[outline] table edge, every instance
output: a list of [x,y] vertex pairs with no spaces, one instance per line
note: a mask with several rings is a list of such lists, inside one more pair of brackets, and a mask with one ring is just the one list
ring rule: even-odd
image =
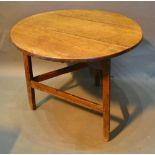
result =
[[[130,19],[136,23],[139,27],[141,32],[141,37],[137,42],[137,43],[130,47],[129,47],[126,49],[117,53],[111,54],[112,55],[102,56],[91,58],[75,59],[71,58],[73,59],[57,58],[55,58],[47,57],[32,53],[25,50],[19,47],[15,43],[12,38],[11,31],[12,33],[12,29],[11,28],[10,35],[11,41],[16,48],[22,52],[30,56],[32,56],[45,60],[57,62],[91,62],[98,61],[106,59],[110,59],[114,57],[119,56],[123,54],[128,52],[138,46],[143,40],[143,31],[141,27],[138,22],[131,18],[125,15],[120,14],[122,13],[107,11],[108,10],[94,9],[62,9],[58,10],[53,10],[54,13],[55,11],[70,10],[85,10],[102,11],[116,14],[121,15]],[[51,11],[47,11],[45,12],[41,12],[30,16],[33,16],[44,13],[51,12],[53,12]],[[27,18],[31,17],[29,16],[27,17],[25,18]],[[19,23],[21,21],[20,19]]]
[[126,53],[135,48],[143,41],[143,34],[141,38],[138,43],[133,46],[128,48],[129,49],[125,49],[125,50],[118,53],[115,53],[107,56],[103,56],[91,58],[81,59],[72,59],[74,58],[70,59],[56,58],[46,57],[32,53],[22,49],[15,44],[12,39],[11,37],[11,41],[16,48],[20,51],[26,54],[27,55],[39,58],[40,59],[46,60],[48,61],[61,62],[65,63],[70,62],[89,62],[102,61],[100,60],[115,58],[113,57],[119,56]]

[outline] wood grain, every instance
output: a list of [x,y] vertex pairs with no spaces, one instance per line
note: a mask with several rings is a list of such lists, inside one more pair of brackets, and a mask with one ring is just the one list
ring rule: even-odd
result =
[[27,52],[31,55],[35,55],[45,59],[55,60],[56,61],[70,62],[77,61],[75,62],[93,61],[109,57],[112,57],[123,53],[135,46],[141,41],[142,37],[142,31],[139,25],[134,21],[127,17],[123,16],[119,14],[102,11],[94,10],[61,10],[59,11],[53,11],[34,15],[23,20],[17,23],[12,29],[10,34],[13,43],[19,48]]

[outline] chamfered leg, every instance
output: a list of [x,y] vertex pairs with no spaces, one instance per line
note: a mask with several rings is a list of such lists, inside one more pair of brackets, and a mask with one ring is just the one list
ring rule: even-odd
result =
[[35,96],[35,90],[31,87],[31,83],[30,82],[33,77],[32,64],[31,60],[31,56],[29,56],[23,53],[23,58],[25,70],[26,83],[27,85],[28,98],[30,106],[31,109],[34,110],[36,109]]
[[110,59],[106,59],[108,60],[104,60],[103,63],[103,80],[102,78],[103,82],[102,80],[103,94],[103,133],[104,141],[109,141],[110,137]]

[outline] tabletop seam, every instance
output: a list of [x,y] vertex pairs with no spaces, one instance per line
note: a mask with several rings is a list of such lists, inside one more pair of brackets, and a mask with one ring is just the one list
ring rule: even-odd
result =
[[108,25],[109,24],[114,25],[121,28],[127,28],[131,30],[136,30],[131,27],[122,25],[115,24],[110,22],[109,23],[96,21],[92,20],[84,19],[70,16],[64,15],[57,13],[55,14],[57,15],[67,17],[81,20],[88,21],[96,23],[98,23],[103,24],[101,23]]

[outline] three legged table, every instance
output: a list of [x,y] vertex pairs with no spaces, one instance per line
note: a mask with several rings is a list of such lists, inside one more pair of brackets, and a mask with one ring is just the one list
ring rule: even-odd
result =
[[[128,51],[140,43],[142,36],[142,31],[140,27],[136,22],[129,18],[119,14],[96,10],[61,10],[57,11],[54,11],[37,14],[27,18],[17,23],[12,29],[10,34],[12,41],[18,49],[23,52],[23,56],[27,86],[29,103],[32,110],[36,109],[35,96],[35,89],[43,91],[60,98],[74,103],[78,105],[103,114],[103,136],[105,141],[109,141],[110,137],[110,62],[111,58],[124,53]],[[41,83],[40,82],[63,74],[81,69],[88,66],[88,63],[94,62],[96,61],[100,61],[102,68],[103,77],[102,81],[103,89],[103,104],[99,104],[68,93],[46,85]],[[74,64],[64,68],[39,75],[34,77],[33,75],[31,57],[34,56],[48,60],[62,62],[72,62]],[[98,76],[96,79],[96,84],[98,84]]]

